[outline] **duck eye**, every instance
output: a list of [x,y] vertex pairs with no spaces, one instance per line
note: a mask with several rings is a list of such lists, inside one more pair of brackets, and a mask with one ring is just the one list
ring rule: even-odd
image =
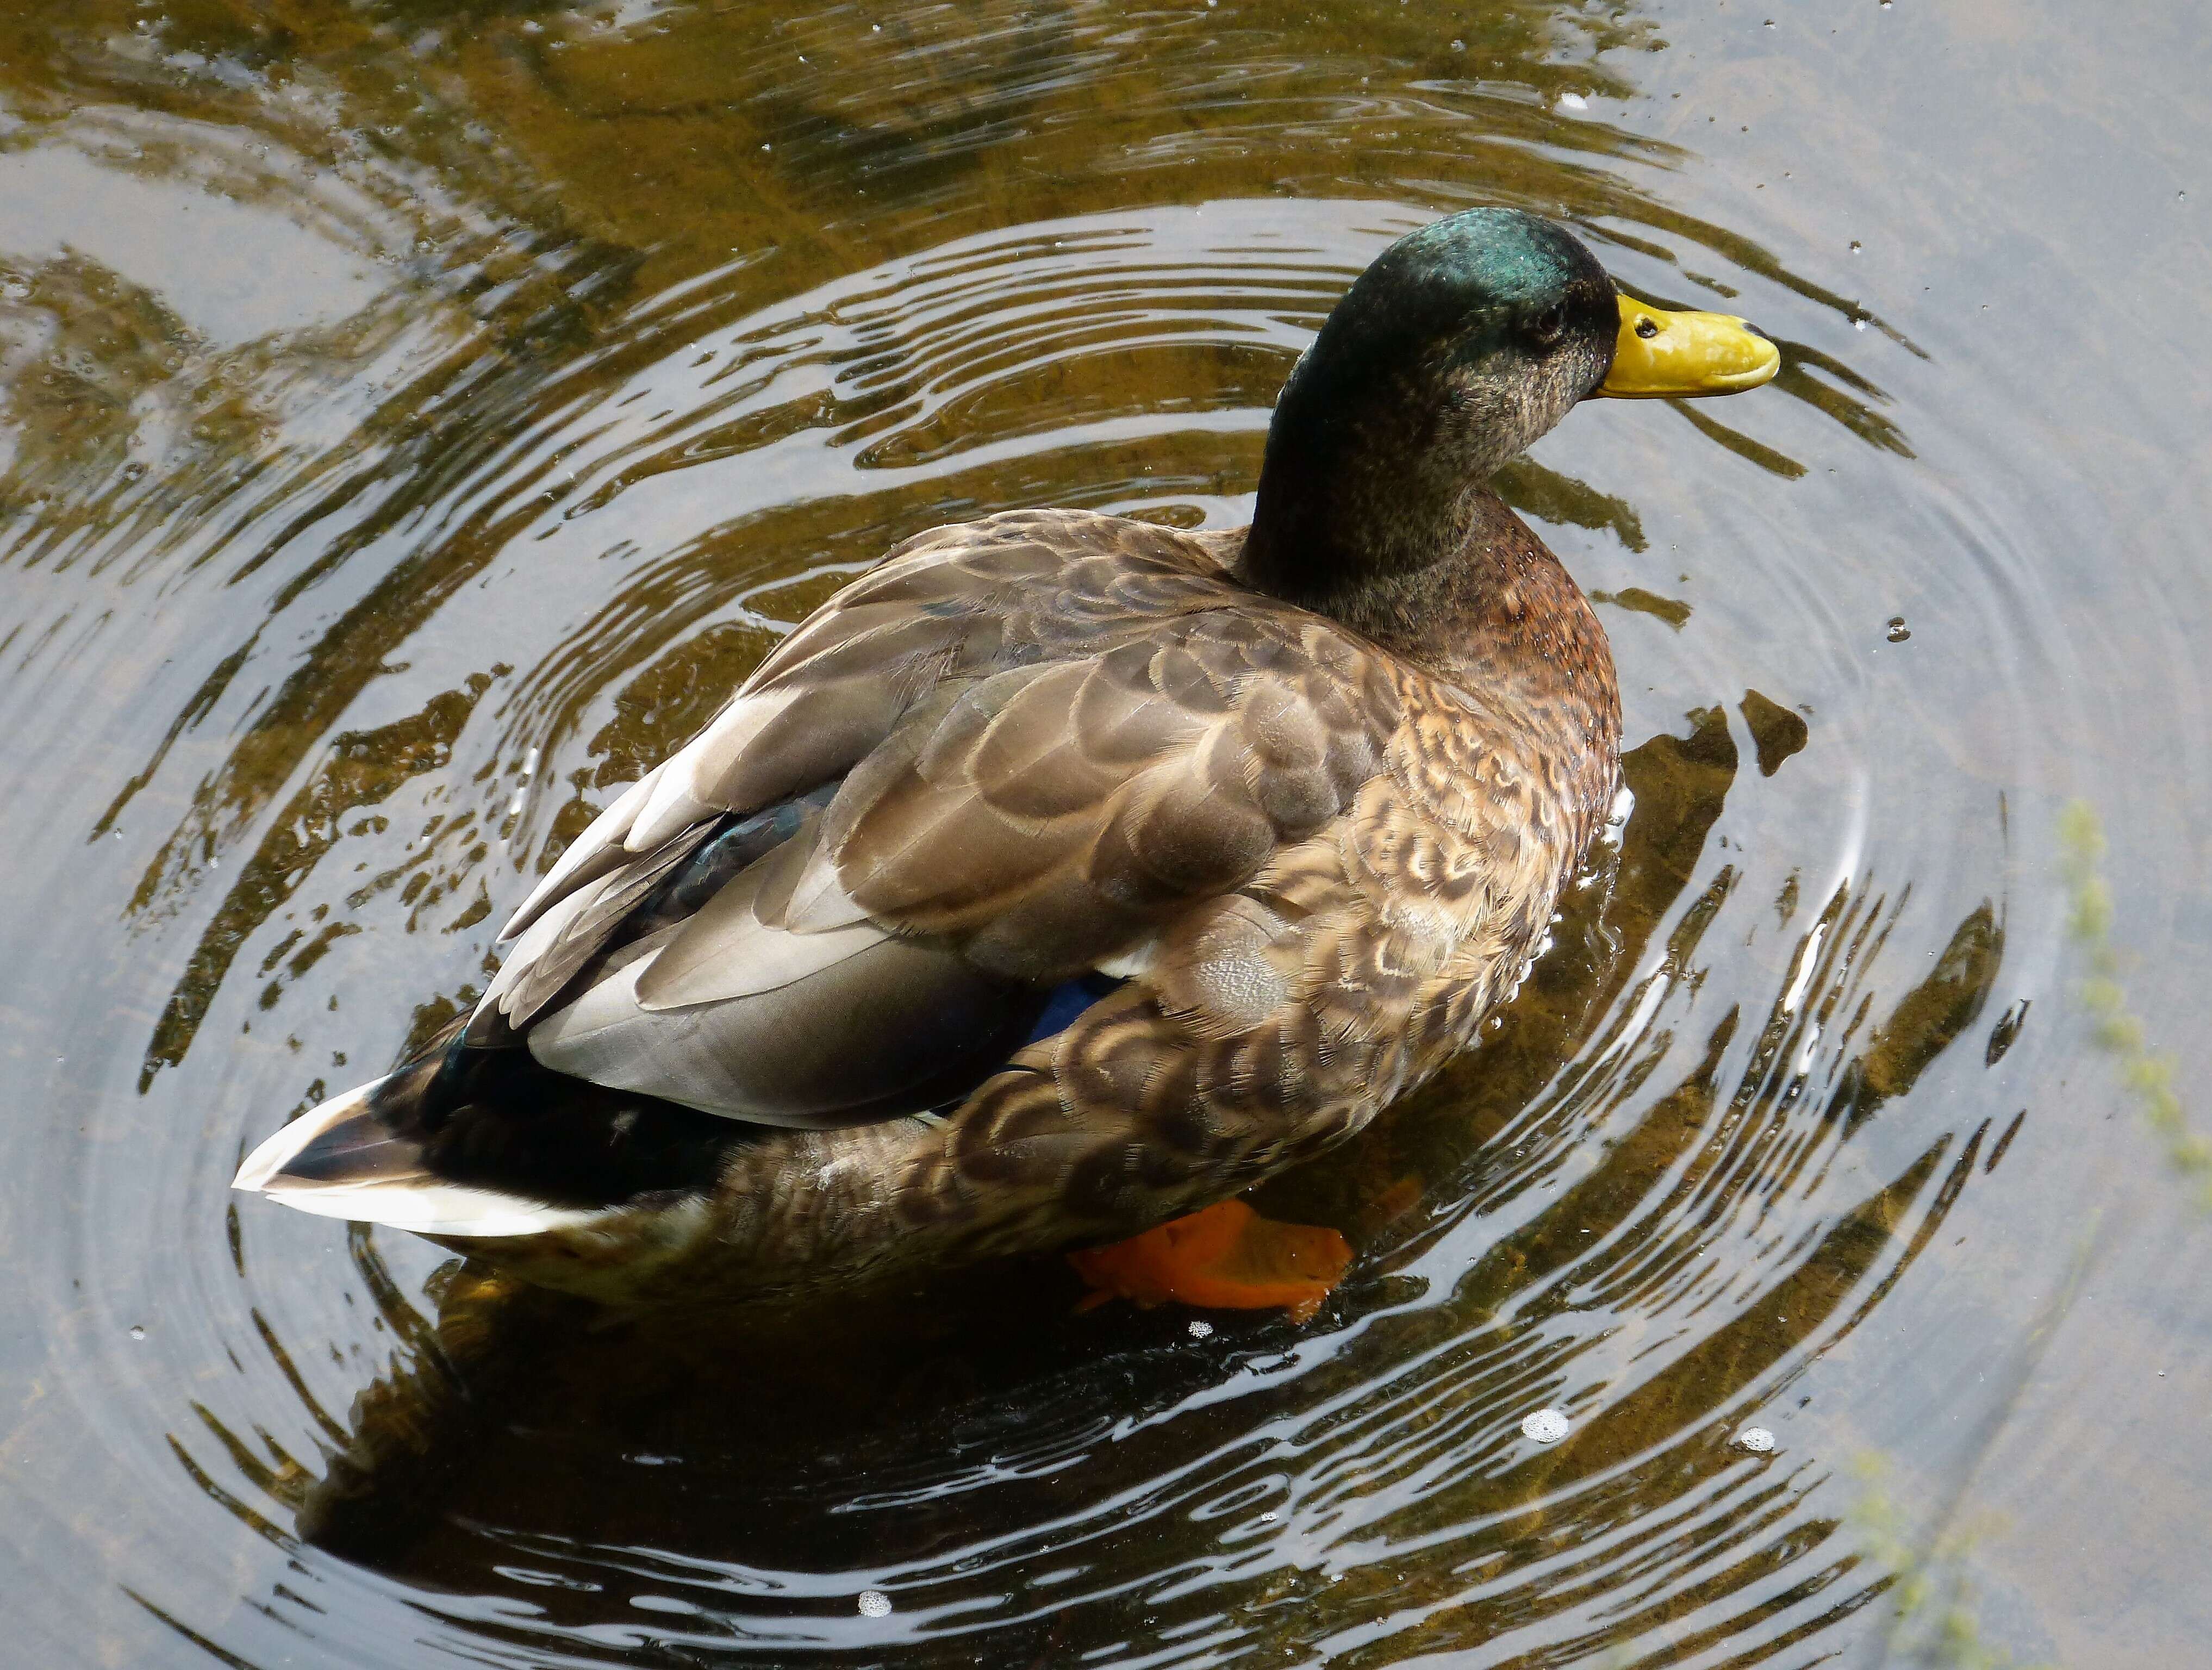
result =
[[1556,343],[1564,333],[1565,324],[1565,311],[1564,304],[1555,303],[1536,317],[1533,325],[1534,335],[1540,343],[1547,347]]
[[1656,322],[1647,316],[1638,318],[1634,328],[1635,333],[1639,338],[1649,339],[1659,334],[1659,328]]

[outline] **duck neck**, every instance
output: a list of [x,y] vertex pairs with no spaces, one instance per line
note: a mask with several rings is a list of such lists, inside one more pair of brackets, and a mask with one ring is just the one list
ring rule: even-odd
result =
[[1536,569],[1548,567],[1571,591],[1572,581],[1497,495],[1480,487],[1460,490],[1447,507],[1416,524],[1403,507],[1389,528],[1359,525],[1336,495],[1285,495],[1271,503],[1263,494],[1236,569],[1243,582],[1339,622],[1382,645],[1429,664],[1455,659],[1451,649],[1468,637],[1509,629],[1522,613],[1521,597]]
[[[1589,750],[1607,759],[1619,744],[1619,704],[1609,647],[1595,611],[1562,564],[1495,493],[1480,487],[1466,490],[1455,505],[1449,533],[1438,528],[1434,537],[1454,542],[1425,561],[1352,566],[1324,545],[1320,555],[1302,541],[1288,548],[1265,539],[1257,517],[1235,568],[1243,581],[1328,616],[1480,700],[1499,718],[1510,717],[1549,745]],[[1371,558],[1371,546],[1354,550]]]
[[1239,571],[1247,583],[1388,642],[1406,611],[1439,590],[1459,590],[1467,576],[1460,573],[1493,498],[1479,483],[1502,459],[1441,457],[1413,402],[1354,423],[1332,413],[1291,423],[1280,410],[1271,434],[1254,515]]
[[1244,583],[1337,621],[1384,645],[1434,666],[1455,659],[1454,647],[1511,622],[1533,556],[1556,570],[1558,564],[1497,495],[1480,483],[1492,459],[1468,460],[1463,452],[1443,465],[1433,438],[1398,422],[1379,435],[1372,421],[1353,426],[1309,413],[1287,424],[1280,410],[1270,439],[1254,515],[1237,571]]

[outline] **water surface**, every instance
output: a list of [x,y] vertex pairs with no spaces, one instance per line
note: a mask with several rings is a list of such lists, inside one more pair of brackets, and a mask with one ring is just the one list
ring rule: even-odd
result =
[[[1899,1656],[1863,1463],[1909,1543],[1961,1533],[1985,1639],[2072,1666],[2187,1662],[2212,1630],[2205,1231],[2082,1021],[2054,831],[2075,797],[2103,818],[2132,1001],[2191,1083],[2212,951],[2206,883],[2206,394],[2207,49],[2184,7],[2135,6],[2126,28],[2057,3],[1620,3],[837,4],[40,0],[0,20],[0,1050],[14,1093],[0,1190],[0,1549],[9,1663],[1802,1666]],[[377,1072],[481,989],[495,926],[611,791],[686,738],[784,630],[894,541],[939,522],[1024,505],[1081,505],[1200,526],[1244,519],[1273,391],[1336,295],[1394,235],[1486,201],[1566,218],[1639,295],[1747,313],[1785,346],[1782,379],[1741,402],[1591,406],[1508,471],[1507,492],[1596,596],[1621,668],[1633,803],[1518,1001],[1437,1084],[1259,1204],[1345,1231],[1358,1258],[1317,1320],[1092,1310],[1057,1260],[986,1270],[792,1327],[618,1327],[487,1282],[426,1244],[232,1198],[237,1159],[296,1108]],[[1548,1406],[1571,1429],[1543,1448],[1519,1424]]]

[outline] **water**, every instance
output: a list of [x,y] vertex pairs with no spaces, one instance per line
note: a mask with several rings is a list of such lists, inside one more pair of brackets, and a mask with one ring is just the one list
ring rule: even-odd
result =
[[[1983,1640],[2074,1666],[2186,1662],[2209,1632],[2206,1230],[2083,1023],[2054,831],[2074,797],[2103,818],[2131,1001],[2194,1090],[2212,936],[2207,899],[2204,518],[2212,422],[2202,382],[2206,48],[2187,7],[2141,7],[2126,26],[2048,0],[1930,6],[1196,3],[1143,12],[1073,0],[842,6],[39,0],[0,20],[0,1048],[12,1094],[0,1196],[0,1555],[10,1664],[1792,1665],[1896,1659],[1882,1526],[1961,1544]],[[1316,1321],[1073,1307],[1073,1276],[1043,1260],[790,1325],[595,1330],[569,1308],[501,1290],[428,1247],[231,1198],[236,1160],[292,1109],[374,1072],[481,987],[494,926],[610,789],[681,741],[787,627],[895,539],[945,519],[1049,503],[1226,525],[1246,513],[1272,393],[1334,295],[1399,230],[1483,200],[1565,215],[1650,300],[1745,312],[1787,346],[1779,384],[1740,402],[1584,409],[1510,473],[1509,489],[1601,604],[1622,671],[1634,809],[1516,1005],[1437,1085],[1260,1203],[1352,1237],[1353,1272]]]

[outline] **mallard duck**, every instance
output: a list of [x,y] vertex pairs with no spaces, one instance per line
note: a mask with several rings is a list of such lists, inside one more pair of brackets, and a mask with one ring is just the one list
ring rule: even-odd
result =
[[[416,1059],[281,1128],[245,1161],[235,1184],[311,1212],[407,1228],[529,1280],[629,1305],[790,1296],[1016,1252],[1137,1242],[1145,1295],[1237,1303],[1234,1257],[1178,1287],[1174,1249],[1223,1237],[1157,1230],[1345,1140],[1458,1051],[1520,981],[1619,786],[1620,707],[1607,638],[1583,594],[1485,481],[1589,397],[1724,394],[1771,378],[1777,351],[1737,319],[1665,312],[1626,297],[1575,236],[1528,213],[1479,208],[1404,236],[1355,281],[1289,376],[1273,416],[1250,526],[1206,532],[1073,510],[1006,513],[908,538],[785,638],[704,732],[611,803],[558,859],[504,929],[513,948],[475,1010]],[[1111,1249],[1085,1266],[1111,1288]]]

